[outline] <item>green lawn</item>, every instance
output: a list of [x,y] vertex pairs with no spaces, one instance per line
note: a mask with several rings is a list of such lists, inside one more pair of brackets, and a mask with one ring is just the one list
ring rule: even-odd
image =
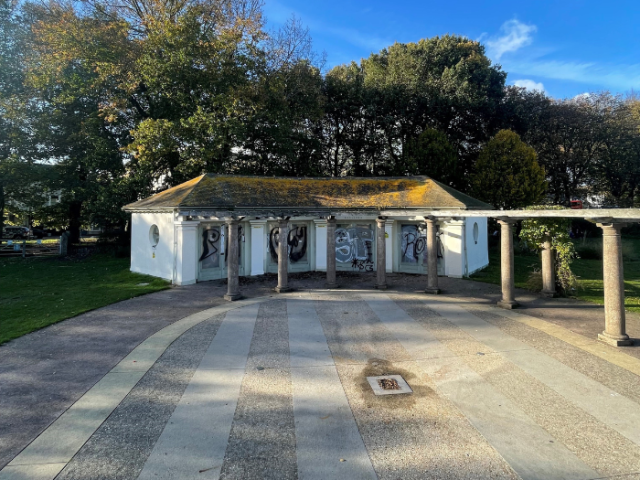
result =
[[[0,259],[0,344],[46,326],[96,308],[144,294],[168,288],[170,283],[160,279],[130,272],[128,258],[118,258],[108,255],[95,255],[86,259],[70,261],[57,258],[8,258]],[[141,283],[148,283],[148,285],[137,285]]]
[[[572,268],[578,279],[579,288],[573,296],[579,299],[599,304],[603,304],[603,283],[602,260],[580,258],[573,261]],[[640,313],[640,238],[623,238],[624,269],[626,301],[625,305],[628,310]],[[541,268],[540,261],[536,255],[516,254],[514,258],[515,268],[515,286],[521,288],[527,288],[527,281],[532,270]],[[490,251],[490,265],[482,271],[471,276],[473,280],[489,283],[500,284],[500,256],[499,247],[492,247]],[[601,241],[597,239],[588,240],[589,246],[594,250],[601,250]]]

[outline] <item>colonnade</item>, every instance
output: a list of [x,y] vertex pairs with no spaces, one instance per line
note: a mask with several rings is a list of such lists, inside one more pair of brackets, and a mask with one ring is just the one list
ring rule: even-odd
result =
[[[616,222],[596,223],[603,231],[603,268],[605,323],[605,330],[598,336],[599,340],[614,346],[624,346],[633,344],[626,333],[624,304],[625,304],[621,230],[627,224]],[[519,306],[515,299],[514,274],[513,225],[519,220],[515,218],[501,218],[497,220],[501,227],[501,274],[502,296],[497,305],[502,308],[511,309]],[[542,263],[543,295],[551,297],[556,294],[554,255],[552,249],[551,239],[548,235],[543,242],[542,257]]]
[[[626,334],[624,300],[624,288],[621,231],[626,223],[612,222],[596,223],[603,230],[603,253],[605,330],[597,337],[602,341],[615,346],[631,345],[633,343]],[[501,230],[501,280],[502,296],[497,305],[502,308],[511,309],[519,306],[515,298],[513,226],[520,218],[497,217]],[[238,275],[238,219],[227,219],[229,238],[227,254],[228,290],[224,298],[231,301],[241,298]],[[436,232],[437,218],[433,216],[425,216],[427,249],[427,283],[424,293],[439,294],[437,267]],[[375,289],[387,289],[385,225],[386,217],[381,216],[376,219],[377,255],[377,264]],[[332,289],[338,287],[336,271],[336,217],[327,216],[327,256],[326,287]],[[555,270],[551,239],[548,235],[543,242],[542,263],[543,295],[550,297],[555,296]],[[290,291],[288,284],[288,268],[287,241],[278,241],[278,283],[274,290],[279,293]],[[286,239],[288,234],[288,218],[278,218],[279,238]]]
[[[230,302],[242,298],[239,288],[238,247],[238,230],[240,218],[229,218],[225,220],[228,229],[227,268],[227,294],[223,297]],[[437,294],[441,291],[438,286],[437,263],[437,219],[433,217],[425,217],[427,250],[427,284],[425,288],[425,293]],[[386,249],[385,224],[387,217],[381,216],[376,218],[376,232],[377,258],[376,281],[374,289],[387,289],[386,274]],[[327,249],[326,288],[331,289],[338,288],[336,266],[336,219],[334,215],[326,217],[327,225]],[[291,289],[288,285],[288,261],[287,242],[278,241],[278,283],[274,290],[279,293],[290,291]],[[288,238],[288,227],[289,217],[278,218],[278,239]]]

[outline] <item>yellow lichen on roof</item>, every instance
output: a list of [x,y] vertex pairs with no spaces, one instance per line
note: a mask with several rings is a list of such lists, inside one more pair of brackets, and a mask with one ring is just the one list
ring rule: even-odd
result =
[[205,175],[150,198],[129,205],[124,209],[150,209],[156,207],[203,208],[276,208],[343,209],[423,208],[476,208],[489,206],[427,177],[405,177],[397,178],[381,177],[359,178],[297,178],[218,175]]
[[358,178],[332,179],[319,179],[307,178],[303,179],[252,177],[216,176],[204,178],[198,187],[181,206],[202,206],[213,204],[232,204],[236,206],[288,206],[311,207],[356,208],[370,208],[394,206],[399,207],[419,207],[424,205],[432,184],[423,180],[407,179],[362,179]]
[[150,205],[148,206],[159,207],[170,207],[178,205],[185,200],[195,187],[205,175],[200,176],[179,185],[166,190],[141,201],[134,203],[140,207]]

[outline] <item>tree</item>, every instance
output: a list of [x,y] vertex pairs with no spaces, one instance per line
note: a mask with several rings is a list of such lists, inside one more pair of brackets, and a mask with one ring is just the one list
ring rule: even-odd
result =
[[540,203],[544,195],[546,186],[544,169],[537,163],[535,150],[524,143],[516,133],[508,130],[501,130],[482,148],[471,180],[473,195],[497,208],[512,209],[522,208],[528,205]]
[[[86,208],[122,178],[125,170],[121,148],[122,129],[112,127],[105,118],[103,106],[114,99],[113,90],[114,84],[109,63],[118,45],[126,42],[122,35],[123,26],[103,16],[80,17],[70,6],[52,4],[47,7],[33,7],[34,23],[34,38],[27,68],[25,84],[29,87],[34,104],[32,128],[37,141],[36,160],[52,165],[48,188],[61,193],[61,203],[56,207],[65,209],[72,243],[79,241],[81,226],[92,221],[93,212]],[[84,43],[90,38],[94,39],[88,46]]]
[[446,136],[442,133],[433,129],[427,129],[416,138],[409,143],[408,148],[407,161],[411,174],[422,175],[427,175],[439,181],[449,185],[455,182],[457,175],[457,155],[455,150],[448,141]]
[[482,45],[465,37],[446,35],[406,44],[397,43],[362,61],[365,85],[375,93],[368,97],[372,104],[367,106],[376,119],[376,128],[383,133],[385,146],[385,171],[392,174],[406,174],[408,170],[407,158],[408,144],[425,129],[432,128],[444,133],[457,152],[461,173],[456,180],[456,187],[467,189],[467,175],[472,169],[479,147],[497,131],[496,112],[503,98],[506,74],[489,60]]
[[608,201],[619,207],[626,206],[633,206],[636,193],[640,185],[640,127],[639,102],[631,98],[624,99],[620,96],[613,96],[607,93],[598,94],[600,107],[599,112],[601,127],[603,131],[602,147],[596,161],[596,172],[597,182],[594,182],[593,191],[605,195]]

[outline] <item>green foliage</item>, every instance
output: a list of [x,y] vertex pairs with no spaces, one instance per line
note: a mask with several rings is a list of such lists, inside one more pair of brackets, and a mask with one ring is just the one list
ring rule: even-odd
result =
[[[260,0],[122,0],[22,3],[0,0],[0,224],[6,203],[29,205],[29,214],[45,222],[70,225],[76,235],[81,225],[124,226],[126,221],[121,206],[207,172],[305,176],[428,175],[505,209],[541,202],[546,174],[555,203],[566,203],[585,189],[603,194],[618,206],[630,206],[640,195],[640,109],[637,97],[622,98],[596,93],[579,99],[554,101],[543,94],[505,85],[506,73],[486,56],[484,45],[463,36],[447,35],[392,45],[361,60],[323,71],[323,59],[314,53],[308,30],[294,17],[276,32],[265,31]],[[43,209],[38,193],[61,192],[62,204]],[[38,162],[52,164],[51,174],[41,177],[24,173]],[[530,149],[504,127],[522,136]]]
[[501,130],[482,149],[475,167],[475,172],[472,178],[472,192],[476,197],[489,203],[497,208],[510,209],[522,208],[528,205],[538,203],[542,200],[546,186],[544,171],[537,162],[535,150],[524,143],[516,133],[508,130]]
[[447,136],[436,130],[428,129],[423,132],[414,140],[409,143],[408,156],[409,174],[426,175],[446,184],[453,184],[458,176],[457,167],[457,155],[455,150],[448,141]]
[[[571,265],[576,255],[574,245],[569,236],[570,223],[570,219],[542,218],[532,218],[523,221],[520,233],[520,239],[532,250],[537,251],[541,251],[546,238],[549,237],[551,241],[551,247],[555,254],[556,283],[562,292],[568,294],[574,291],[577,285],[576,277],[571,269]],[[559,209],[563,207],[536,206],[526,208],[530,210],[538,210]]]

